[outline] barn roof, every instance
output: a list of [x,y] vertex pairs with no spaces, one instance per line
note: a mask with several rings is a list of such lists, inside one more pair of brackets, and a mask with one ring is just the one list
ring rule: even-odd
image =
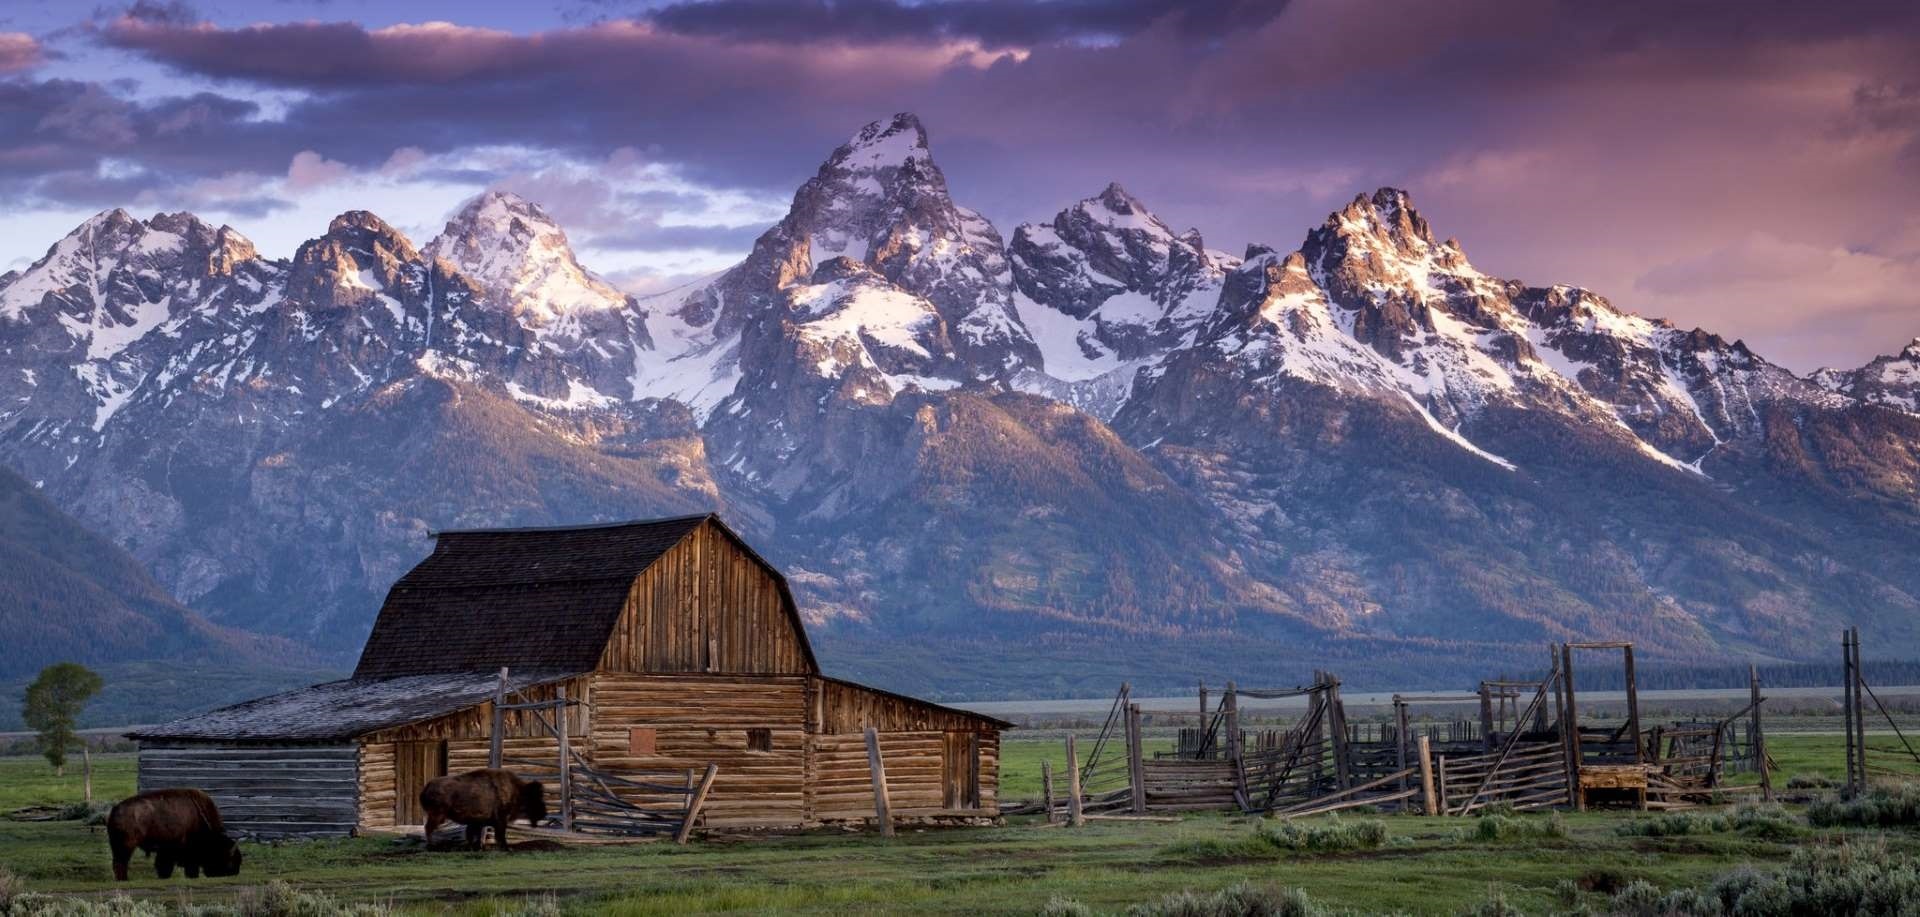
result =
[[[389,678],[356,678],[325,683],[261,698],[128,733],[130,738],[153,740],[319,742],[348,740],[383,729],[449,714],[491,699],[498,682],[498,673],[466,672],[401,676]],[[550,683],[579,674],[573,672],[516,670],[511,674],[514,689]]]
[[369,636],[354,675],[366,678],[437,672],[538,669],[591,670],[598,663],[635,579],[703,523],[711,523],[769,571],[779,585],[811,670],[818,671],[784,578],[711,513],[646,521],[567,527],[458,530],[437,533],[435,551],[393,585]]

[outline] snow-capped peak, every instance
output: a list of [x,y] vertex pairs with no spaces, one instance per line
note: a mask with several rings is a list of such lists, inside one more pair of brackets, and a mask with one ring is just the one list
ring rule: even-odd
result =
[[579,264],[562,229],[539,206],[511,192],[492,190],[467,201],[423,252],[430,258],[443,259],[481,286],[488,304],[509,309],[538,325],[576,311],[610,309],[627,305],[626,296]]
[[866,170],[900,166],[910,162],[930,160],[927,133],[916,115],[902,112],[887,120],[878,120],[866,125],[835,152],[826,164],[827,169]]
[[206,269],[212,274],[230,273],[232,262],[255,258],[251,244],[240,238],[243,247],[231,248],[209,225],[190,213],[157,214],[145,222],[116,207],[89,217],[51,247],[41,259],[23,271],[0,279],[0,318],[17,318],[52,294],[62,295],[66,310],[96,308],[106,300],[102,290],[116,270],[124,266],[133,271],[151,270],[191,249],[206,252]]
[[1391,249],[1404,256],[1418,257],[1442,246],[1437,243],[1426,220],[1414,207],[1410,194],[1402,189],[1382,187],[1370,195],[1361,194],[1329,219],[1326,229],[1351,240],[1355,237],[1371,237],[1385,242]]

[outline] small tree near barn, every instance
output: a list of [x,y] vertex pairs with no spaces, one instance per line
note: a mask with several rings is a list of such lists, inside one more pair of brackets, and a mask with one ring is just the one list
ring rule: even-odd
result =
[[86,703],[104,686],[100,676],[76,662],[61,662],[46,667],[26,689],[23,708],[23,719],[28,726],[37,731],[43,754],[58,774],[63,776],[67,752],[77,743],[76,722]]

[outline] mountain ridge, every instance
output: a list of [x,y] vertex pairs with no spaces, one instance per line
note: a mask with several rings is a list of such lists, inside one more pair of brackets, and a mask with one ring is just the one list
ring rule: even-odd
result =
[[951,199],[923,124],[907,113],[871,123],[835,150],[740,263],[704,281],[654,297],[622,294],[578,262],[562,230],[534,203],[496,190],[473,198],[421,247],[368,212],[347,212],[285,262],[260,257],[239,233],[178,213],[141,221],[114,210],[88,220],[29,268],[0,280],[0,457],[148,564],[168,587],[218,620],[337,648],[357,642],[385,585],[423,552],[427,529],[479,524],[576,522],[691,510],[724,510],[793,575],[810,621],[845,639],[1023,639],[1064,629],[1102,634],[1266,634],[1307,648],[1362,640],[1418,645],[1640,635],[1679,657],[1736,648],[1775,655],[1840,620],[1865,619],[1920,648],[1920,564],[1859,562],[1920,532],[1920,344],[1856,370],[1794,375],[1735,341],[1631,314],[1579,287],[1536,287],[1482,273],[1395,188],[1355,196],[1289,251],[1257,244],[1233,258],[1172,227],[1116,183],[1010,236]]

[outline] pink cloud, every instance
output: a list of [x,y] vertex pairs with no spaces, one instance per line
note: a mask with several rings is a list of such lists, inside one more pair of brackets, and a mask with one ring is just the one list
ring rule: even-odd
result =
[[346,164],[328,159],[313,150],[303,150],[293,157],[287,170],[286,183],[289,188],[297,190],[311,189],[334,183],[348,177],[352,171]]
[[0,73],[19,72],[38,66],[44,59],[43,48],[33,36],[21,33],[0,32]]

